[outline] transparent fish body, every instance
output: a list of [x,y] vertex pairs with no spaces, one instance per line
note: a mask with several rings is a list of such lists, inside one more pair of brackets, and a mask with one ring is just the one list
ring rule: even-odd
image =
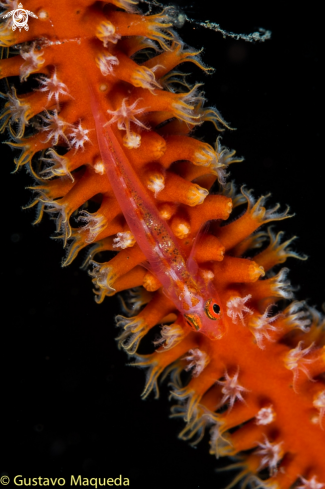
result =
[[185,320],[192,329],[203,333],[214,339],[219,339],[224,335],[225,329],[222,319],[222,308],[217,292],[212,286],[208,286],[200,276],[197,264],[193,258],[186,260],[178,246],[176,238],[167,223],[160,216],[155,206],[129,161],[111,126],[101,108],[93,93],[92,95],[92,108],[100,151],[105,170],[128,225],[138,244],[147,259],[150,269],[159,280],[166,295],[175,305],[178,311],[182,313]]

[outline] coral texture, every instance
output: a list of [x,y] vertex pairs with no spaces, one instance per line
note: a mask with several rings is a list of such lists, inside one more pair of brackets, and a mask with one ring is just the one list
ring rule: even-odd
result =
[[[33,206],[37,207],[37,223],[45,211],[55,218],[57,235],[68,249],[63,265],[68,265],[83,248],[89,249],[85,263],[92,278],[97,302],[126,289],[133,289],[124,316],[118,316],[119,345],[135,358],[134,364],[147,368],[147,381],[143,396],[158,390],[157,381],[160,374],[169,372],[172,378],[173,416],[184,419],[186,425],[180,436],[196,443],[210,430],[210,452],[217,456],[238,455],[239,478],[272,487],[320,488],[325,480],[322,452],[324,445],[323,418],[325,413],[323,320],[318,312],[293,298],[286,268],[272,270],[289,257],[299,257],[282,235],[263,225],[288,217],[288,211],[264,207],[267,197],[254,199],[252,192],[243,188],[238,192],[224,181],[228,165],[237,159],[235,153],[224,147],[218,137],[215,148],[195,138],[193,130],[204,122],[213,122],[219,131],[229,126],[215,108],[206,108],[199,86],[189,87],[179,74],[178,64],[191,61],[206,71],[196,51],[185,47],[174,32],[169,12],[143,17],[131,1],[110,1],[103,4],[71,1],[63,19],[57,4],[30,2],[29,9],[38,15],[39,21],[31,22],[30,30],[19,34],[20,54],[1,61],[1,76],[9,78],[9,88],[2,117],[3,129],[8,126],[11,136],[10,145],[22,151],[15,161],[17,168],[26,164],[35,179]],[[217,322],[222,325],[222,335],[216,339],[194,330],[198,323],[184,321],[184,310],[177,310],[173,301],[164,294],[157,273],[142,266],[148,256],[135,240],[116,197],[119,191],[107,179],[103,158],[98,145],[92,105],[92,90],[101,103],[100,108],[124,153],[139,177],[150,201],[173,232],[175,246],[199,274],[201,282],[217,291]],[[161,325],[160,336],[154,340],[155,352],[146,355],[137,353],[141,341],[156,325]],[[19,96],[9,77],[18,76],[22,83],[36,73],[38,90]],[[3,28],[2,41],[5,47],[16,45],[18,41],[7,22]],[[246,204],[246,211],[235,220],[230,219],[232,209]],[[119,251],[108,262],[100,259],[108,251]],[[265,244],[263,251],[248,259],[250,251]],[[191,373],[190,381],[183,383],[183,371]],[[212,221],[209,228],[199,233],[206,221]],[[218,179],[219,189],[208,193]],[[214,313],[207,303],[208,317]],[[8,10],[16,7],[10,2]]]

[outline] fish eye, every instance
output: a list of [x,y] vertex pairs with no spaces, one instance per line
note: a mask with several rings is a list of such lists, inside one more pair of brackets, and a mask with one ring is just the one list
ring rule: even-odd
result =
[[214,301],[211,299],[206,302],[204,310],[208,318],[212,320],[216,320],[220,318],[220,313],[221,309],[219,305]]

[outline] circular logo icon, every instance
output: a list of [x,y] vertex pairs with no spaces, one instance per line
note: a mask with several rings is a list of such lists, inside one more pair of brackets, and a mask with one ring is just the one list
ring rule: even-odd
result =
[[1,476],[0,480],[0,484],[3,485],[8,485],[10,481],[9,477],[5,475],[4,475],[2,476]]
[[28,21],[28,13],[23,9],[16,9],[13,14],[12,18],[13,18],[13,29],[14,31],[18,27],[20,31],[24,27],[26,31],[29,28],[27,23]]

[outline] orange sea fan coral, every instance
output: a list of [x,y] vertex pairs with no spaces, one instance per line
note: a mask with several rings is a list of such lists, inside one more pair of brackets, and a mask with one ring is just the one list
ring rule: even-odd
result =
[[[283,218],[286,214],[266,213],[262,202],[243,189],[249,210],[237,220],[223,227],[214,222],[204,240],[197,243],[196,258],[204,280],[215,282],[224,308],[227,332],[218,344],[190,330],[159,290],[160,283],[153,274],[140,267],[146,257],[136,246],[105,178],[95,139],[87,89],[80,90],[84,79],[79,75],[79,83],[63,78],[68,63],[60,76],[56,46],[44,44],[40,50],[34,41],[29,50],[44,77],[58,77],[62,90],[58,97],[49,97],[46,91],[21,97],[24,109],[11,122],[14,145],[22,146],[22,157],[16,161],[20,166],[28,162],[35,152],[43,150],[41,165],[34,164],[31,170],[39,185],[35,201],[39,209],[39,219],[46,210],[56,217],[58,236],[72,248],[68,251],[68,262],[74,254],[91,243],[90,261],[95,262],[91,271],[99,302],[106,301],[105,296],[134,286],[145,285],[143,302],[149,303],[135,318],[123,321],[122,344],[130,351],[151,328],[162,322],[170,328],[161,337],[159,353],[151,353],[144,358],[137,354],[136,363],[150,366],[145,394],[155,385],[157,374],[174,363],[172,395],[180,404],[175,410],[187,423],[187,438],[211,428],[211,453],[233,455],[239,452],[246,458],[240,462],[245,476],[257,472],[265,481],[263,484],[286,488],[295,483],[308,487],[306,480],[321,482],[325,478],[316,461],[322,443],[322,378],[311,384],[307,377],[314,378],[323,373],[322,336],[305,331],[308,313],[303,312],[303,306],[282,306],[277,313],[270,305],[278,299],[291,299],[292,292],[287,283],[285,271],[259,279],[277,263],[283,263],[283,253],[290,254],[288,247],[274,253],[276,238],[271,238],[271,245],[251,260],[245,257],[249,248],[259,244],[266,236],[251,238],[249,235],[270,218]],[[88,85],[101,87],[108,110],[107,121],[113,125],[114,113],[119,118],[117,128],[121,134],[120,143],[165,218],[167,219],[185,256],[188,256],[192,242],[203,223],[211,219],[226,220],[230,211],[229,197],[219,193],[206,195],[216,177],[223,179],[213,164],[202,164],[202,152],[197,160],[192,145],[202,148],[202,143],[188,138],[188,124],[202,123],[202,97],[198,92],[194,98],[165,91],[158,97],[160,81],[151,75],[150,79],[131,75],[137,71],[137,59],[131,63],[120,55],[112,73],[103,73],[98,65],[90,72]],[[124,39],[122,12],[106,6],[103,12],[98,4],[93,13],[107,18],[101,22],[92,50],[102,43],[105,49],[119,49],[127,56],[131,52],[130,38]],[[11,58],[3,62],[3,75],[19,74],[24,79],[29,69],[25,60],[20,67]],[[156,28],[152,37],[162,35],[160,46],[168,56],[172,32],[166,23]],[[99,252],[123,249],[106,265],[96,265]],[[179,372],[188,369],[187,362],[195,361],[192,371],[197,372],[186,386],[181,382]],[[167,153],[172,144],[182,144],[183,158]],[[257,421],[271,418],[262,416],[262,409],[272,409],[272,420],[264,424]],[[296,423],[304,423],[305,429],[293,439]],[[46,62],[36,60],[50,52],[50,68],[46,71]],[[70,71],[74,48],[68,46],[66,60],[70,60]],[[22,138],[25,123],[36,134],[28,133]],[[272,387],[266,389],[265,376],[272,378]],[[65,155],[52,145],[68,147]],[[72,221],[78,208],[80,211],[79,221]],[[29,105],[34,112],[30,117],[25,109]],[[113,21],[122,23],[118,33]],[[301,359],[293,353],[300,346]],[[151,35],[152,29],[138,35]],[[113,94],[113,98],[105,97],[106,92]],[[257,375],[256,364],[263,375]],[[93,19],[85,24],[90,29]],[[37,6],[28,6],[37,13]],[[188,163],[177,162],[185,157]],[[91,199],[88,209],[83,206]],[[239,404],[242,396],[246,404]],[[307,349],[314,342],[314,349]]]

